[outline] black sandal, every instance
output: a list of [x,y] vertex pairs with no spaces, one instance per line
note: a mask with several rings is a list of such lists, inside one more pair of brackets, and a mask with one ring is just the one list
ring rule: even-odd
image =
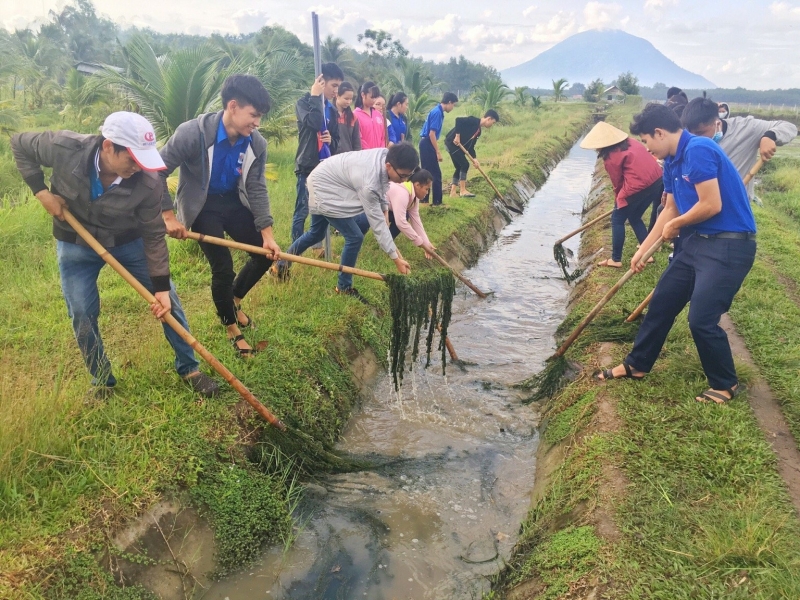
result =
[[257,352],[252,348],[240,348],[236,343],[245,339],[243,335],[239,334],[233,338],[229,338],[232,345],[240,357],[245,358],[253,356]]
[[696,402],[707,404],[711,403],[716,404],[725,404],[733,399],[741,393],[742,387],[739,383],[735,388],[728,388],[724,390],[730,394],[730,398],[727,397],[711,388],[703,392],[700,396],[695,398]]
[[[253,321],[244,311],[241,311],[241,305],[234,304],[234,308],[236,312],[236,316],[237,324],[240,329],[245,329],[249,328],[255,330],[255,325]],[[244,312],[246,318],[248,322],[244,323],[239,322],[238,317],[238,311]]]
[[[645,375],[634,376],[631,368],[629,364],[624,361],[622,364],[625,370],[625,375],[615,376],[613,373],[613,368],[600,371],[596,371],[593,375],[593,378],[599,381],[606,381],[614,379],[631,379],[635,381],[640,381],[644,379]],[[602,378],[599,376],[602,375]]]

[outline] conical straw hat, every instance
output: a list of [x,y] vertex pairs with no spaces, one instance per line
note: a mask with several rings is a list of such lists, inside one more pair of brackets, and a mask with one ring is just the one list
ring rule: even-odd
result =
[[594,126],[581,143],[580,147],[586,149],[600,149],[615,145],[625,140],[629,137],[627,133],[601,120]]

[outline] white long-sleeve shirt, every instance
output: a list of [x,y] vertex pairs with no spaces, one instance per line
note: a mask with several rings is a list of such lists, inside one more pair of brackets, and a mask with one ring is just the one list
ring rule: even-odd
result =
[[375,236],[381,248],[393,259],[397,258],[397,250],[384,217],[384,212],[388,210],[388,204],[385,199],[389,184],[386,162],[387,148],[378,148],[335,155],[322,161],[312,172],[307,179],[310,213],[333,218],[349,218],[365,213]]

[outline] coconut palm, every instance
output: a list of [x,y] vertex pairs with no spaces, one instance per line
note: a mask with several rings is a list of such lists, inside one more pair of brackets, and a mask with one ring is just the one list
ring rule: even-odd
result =
[[519,87],[515,87],[513,91],[514,93],[514,104],[520,106],[525,106],[530,95],[527,92],[528,87],[524,86]]
[[531,96],[531,100],[532,106],[535,109],[539,109],[542,105],[542,101],[541,96]]
[[557,102],[565,98],[565,92],[567,87],[568,81],[566,78],[562,78],[558,80],[552,80],[553,89],[554,95],[554,101]]
[[62,94],[66,105],[60,114],[81,123],[91,112],[93,108],[99,105],[107,105],[111,98],[109,90],[96,79],[89,80],[73,68],[68,72]]
[[425,66],[417,62],[410,60],[405,57],[398,57],[395,63],[395,69],[387,74],[381,83],[383,88],[389,93],[402,91],[408,95],[409,106],[405,116],[410,130],[421,126],[429,110],[437,103],[433,93],[436,86],[432,76]]
[[65,72],[69,65],[69,60],[65,51],[58,47],[45,36],[35,35],[29,30],[17,30],[10,38],[8,49],[12,58],[9,62],[14,64],[14,73],[24,85],[23,94],[30,92],[34,107],[41,108],[46,97],[58,90],[55,80]]
[[473,94],[471,99],[476,103],[481,106],[483,111],[493,110],[497,110],[504,99],[515,94],[508,86],[497,79],[488,79],[472,87]]

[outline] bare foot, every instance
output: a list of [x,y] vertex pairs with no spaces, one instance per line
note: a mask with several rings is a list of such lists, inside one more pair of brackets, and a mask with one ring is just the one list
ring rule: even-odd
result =
[[607,267],[620,268],[622,267],[622,262],[616,262],[611,259],[607,259],[598,263],[598,266],[603,266]]

